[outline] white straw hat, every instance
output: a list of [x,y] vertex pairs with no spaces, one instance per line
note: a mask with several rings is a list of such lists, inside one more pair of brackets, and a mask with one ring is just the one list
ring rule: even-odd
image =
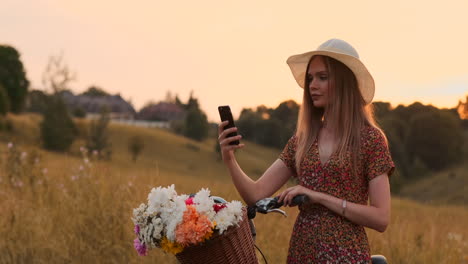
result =
[[296,81],[300,87],[304,88],[307,67],[311,58],[316,55],[322,55],[331,57],[345,64],[354,74],[358,82],[358,86],[367,105],[372,101],[375,90],[375,86],[373,78],[365,66],[360,60],[357,52],[351,45],[344,41],[339,39],[330,39],[319,46],[316,50],[301,54],[291,56],[287,59],[287,63],[289,66]]

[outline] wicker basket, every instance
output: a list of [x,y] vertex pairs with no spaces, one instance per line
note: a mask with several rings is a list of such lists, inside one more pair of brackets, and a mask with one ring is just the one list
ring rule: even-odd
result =
[[236,264],[240,263],[245,264],[259,264],[255,252],[254,244],[247,217],[246,209],[244,206],[243,211],[243,219],[238,227],[229,227],[222,235],[214,236],[203,244],[185,248],[182,252],[176,255],[178,261],[182,264]]

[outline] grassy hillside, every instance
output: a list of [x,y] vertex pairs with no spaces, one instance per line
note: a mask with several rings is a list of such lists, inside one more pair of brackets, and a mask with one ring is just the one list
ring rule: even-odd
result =
[[[175,257],[156,250],[143,258],[137,256],[132,244],[134,237],[131,219],[132,209],[145,200],[150,189],[155,186],[175,184],[179,193],[193,193],[204,187],[211,189],[213,194],[222,196],[229,200],[240,199],[214,149],[216,142],[214,138],[203,142],[195,142],[163,130],[138,128],[116,125],[111,126],[111,140],[113,148],[112,161],[96,161],[92,155],[79,152],[84,140],[78,140],[67,155],[43,151],[37,147],[39,116],[23,116],[9,116],[14,122],[14,131],[10,133],[0,133],[0,238],[0,263],[61,263],[65,262],[116,263],[176,263]],[[368,230],[373,254],[383,254],[393,263],[457,263],[468,260],[468,231],[466,224],[468,213],[467,207],[445,206],[428,206],[405,200],[394,198],[392,204],[392,216],[390,228],[383,234]],[[256,223],[258,231],[257,244],[266,255],[270,263],[285,263],[289,239],[297,212],[296,208],[287,208],[288,218],[277,215],[257,216]],[[239,163],[250,176],[258,177],[276,158],[280,151],[266,148],[247,142],[247,147],[238,152]],[[134,164],[127,150],[127,140],[135,134],[144,138],[145,146],[142,156]],[[6,146],[11,141],[15,144],[11,149]],[[81,130],[87,124],[80,122]]]
[[461,158],[462,162],[458,165],[448,169],[428,175],[424,178],[416,182],[404,185],[400,191],[400,195],[412,199],[428,204],[442,205],[445,204],[461,205],[466,206],[468,205],[468,129],[464,136],[464,146],[461,147],[464,151],[464,156]]
[[424,203],[444,205],[445,204],[454,204],[468,206],[468,161],[466,163],[444,171],[436,173],[430,177],[420,180],[415,183],[404,186],[401,190],[401,195]]

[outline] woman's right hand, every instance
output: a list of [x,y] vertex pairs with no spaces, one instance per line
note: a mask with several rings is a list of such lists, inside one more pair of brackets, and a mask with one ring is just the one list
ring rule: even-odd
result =
[[237,132],[237,127],[227,128],[229,129],[224,130],[224,127],[230,122],[228,121],[222,121],[218,126],[218,135],[219,135],[218,139],[220,146],[222,156],[223,160],[225,163],[233,159],[234,159],[234,150],[237,149],[244,147],[244,144],[234,145],[230,145],[229,143],[234,141],[236,140],[240,140],[243,136],[239,135],[232,137],[227,137],[228,134],[232,132]]

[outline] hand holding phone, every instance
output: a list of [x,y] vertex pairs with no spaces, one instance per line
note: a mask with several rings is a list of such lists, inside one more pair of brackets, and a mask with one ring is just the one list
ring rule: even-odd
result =
[[[224,128],[224,130],[230,128],[235,127],[235,126],[231,110],[229,106],[228,105],[226,106],[219,106],[218,109],[220,115],[221,121],[229,121],[229,122]],[[236,140],[229,143],[231,145],[238,145],[240,144],[239,140]],[[227,137],[230,137],[237,136],[237,132],[232,132],[228,134]]]

